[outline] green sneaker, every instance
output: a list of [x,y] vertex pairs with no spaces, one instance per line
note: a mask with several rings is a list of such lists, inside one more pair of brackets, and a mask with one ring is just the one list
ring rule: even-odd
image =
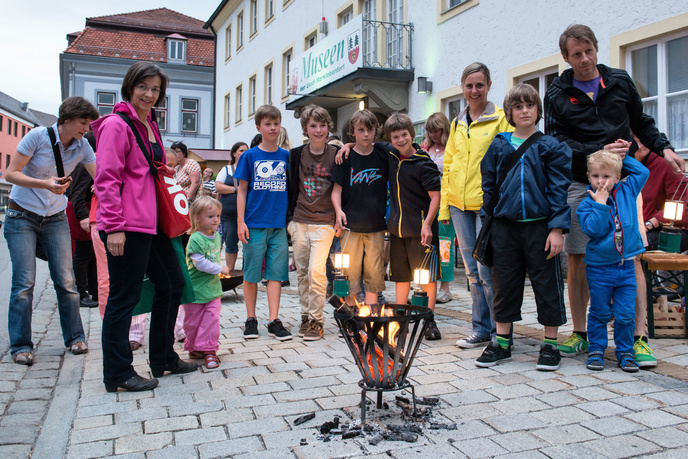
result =
[[567,356],[574,356],[586,352],[588,348],[588,344],[587,340],[584,340],[581,336],[574,332],[561,344],[557,346],[561,354]]
[[657,361],[653,354],[652,350],[646,342],[642,340],[642,337],[636,341],[633,346],[634,355],[634,359],[640,368],[645,368],[654,367],[657,365]]

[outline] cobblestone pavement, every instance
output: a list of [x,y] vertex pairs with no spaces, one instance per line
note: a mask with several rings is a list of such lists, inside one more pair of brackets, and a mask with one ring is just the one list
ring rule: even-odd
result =
[[[283,343],[267,336],[267,305],[263,287],[258,298],[259,339],[246,341],[241,336],[246,314],[241,294],[227,293],[222,300],[220,369],[162,377],[156,390],[138,393],[106,393],[102,383],[101,322],[97,309],[81,309],[91,351],[83,357],[64,352],[53,291],[48,288],[36,306],[33,320],[37,362],[30,368],[14,364],[6,354],[0,363],[0,458],[87,458],[112,456],[138,458],[234,457],[238,458],[431,457],[630,457],[635,456],[688,457],[688,383],[680,379],[688,364],[687,340],[655,340],[651,343],[660,362],[656,372],[624,373],[609,359],[603,372],[589,372],[582,356],[565,359],[557,372],[541,372],[534,370],[542,329],[536,323],[532,292],[527,287],[523,322],[519,324],[512,361],[489,369],[478,369],[473,362],[482,349],[461,350],[453,343],[470,333],[470,299],[462,272],[458,270],[451,303],[438,306],[436,318],[444,339],[422,344],[410,374],[418,397],[439,397],[441,403],[432,409],[432,422],[456,425],[456,430],[432,430],[429,419],[419,424],[423,429],[416,442],[383,441],[376,445],[370,444],[372,433],[345,440],[335,434],[328,443],[318,437],[317,427],[337,416],[353,425],[360,419],[359,373],[331,315],[332,309],[327,305],[325,333],[321,341],[305,342],[297,337]],[[404,423],[402,409],[395,405],[395,395],[410,397],[408,393],[385,392],[386,408],[379,410],[369,403],[367,421],[374,426]],[[291,287],[283,288],[281,318],[296,336],[300,315],[294,272]],[[148,377],[147,344],[135,353],[135,369]],[[294,426],[296,417],[315,412],[315,419]],[[561,328],[561,336],[571,331],[568,325]],[[178,343],[180,356],[187,357]]]

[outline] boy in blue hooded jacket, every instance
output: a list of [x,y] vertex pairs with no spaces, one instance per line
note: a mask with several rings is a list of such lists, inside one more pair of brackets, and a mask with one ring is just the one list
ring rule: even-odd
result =
[[[607,346],[607,325],[613,312],[615,352],[619,367],[628,372],[636,372],[640,369],[633,357],[636,285],[634,262],[634,257],[645,251],[638,227],[636,200],[649,176],[649,170],[629,155],[624,155],[623,161],[618,154],[602,150],[589,156],[587,161],[589,185],[587,191],[588,195],[581,203],[576,212],[583,231],[590,239],[587,245],[585,258],[587,279],[590,291],[591,302],[588,315],[588,338],[589,342],[587,368],[593,370],[602,370],[604,366],[604,352]],[[630,175],[620,182],[622,163]]]
[[[489,367],[511,359],[511,330],[513,322],[521,320],[521,311],[526,274],[528,273],[535,295],[539,323],[544,326],[544,339],[535,369],[552,372],[560,367],[561,357],[557,345],[558,327],[566,322],[566,313],[563,295],[564,283],[559,262],[559,254],[563,247],[563,233],[568,231],[570,223],[570,208],[567,202],[567,191],[572,179],[571,164],[572,152],[568,146],[547,135],[533,139],[511,171],[506,170],[517,149],[537,133],[537,124],[542,115],[542,105],[537,91],[530,84],[519,84],[510,90],[504,101],[504,110],[508,121],[516,130],[497,134],[481,162],[482,185],[484,205],[480,215],[494,194],[498,193],[499,198],[493,212],[494,220],[490,239],[495,258],[492,274],[495,291],[494,309],[497,332],[496,342],[491,342],[475,362],[478,367]],[[501,177],[505,177],[501,187],[496,189]]]

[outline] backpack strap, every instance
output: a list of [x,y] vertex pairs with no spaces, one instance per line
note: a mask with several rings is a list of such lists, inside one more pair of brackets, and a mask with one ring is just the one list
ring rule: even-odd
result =
[[58,175],[58,177],[64,177],[64,169],[60,150],[57,141],[55,132],[52,126],[47,128],[48,133],[53,151]]

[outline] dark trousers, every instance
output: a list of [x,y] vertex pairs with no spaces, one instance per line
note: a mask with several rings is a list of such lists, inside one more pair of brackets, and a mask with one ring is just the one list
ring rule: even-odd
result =
[[516,222],[506,219],[495,219],[491,240],[494,256],[492,274],[495,293],[494,299],[495,321],[502,323],[509,323],[521,320],[521,310],[526,274],[529,276],[535,296],[539,323],[546,326],[559,326],[566,323],[566,313],[563,295],[564,284],[560,264],[559,255],[548,260],[549,253],[544,250],[549,232],[546,219],[529,222]]
[[95,254],[93,248],[93,244],[91,240],[73,240],[74,246],[73,267],[77,289],[81,299],[91,296],[93,299],[97,299],[98,290],[97,289],[97,275]]
[[[151,369],[162,369],[177,362],[179,357],[174,350],[174,327],[180,300],[184,287],[184,279],[173,247],[169,238],[163,235],[153,235],[126,231],[126,240],[123,255],[115,257],[107,253],[110,282],[110,291],[102,325],[102,338],[104,382],[112,384],[119,383],[128,379],[136,374],[132,366],[133,357],[128,338],[129,330],[133,311],[141,296],[144,273],[155,286],[155,294],[152,306],[149,340],[149,359]],[[101,238],[106,244],[106,235],[101,231]]]

